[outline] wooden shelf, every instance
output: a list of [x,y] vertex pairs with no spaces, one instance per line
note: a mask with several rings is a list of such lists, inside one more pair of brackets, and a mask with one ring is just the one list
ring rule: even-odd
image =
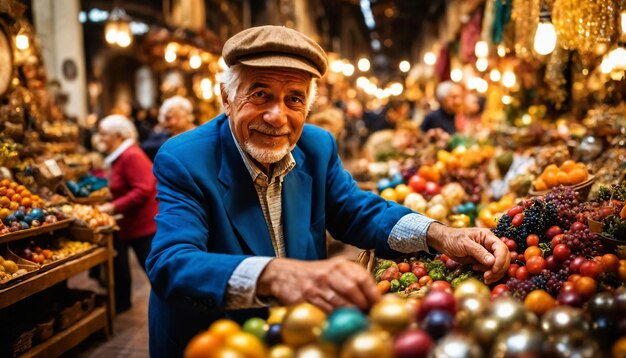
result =
[[77,322],[67,329],[54,335],[47,340],[37,345],[27,352],[19,357],[41,357],[50,358],[57,357],[75,346],[93,333],[106,327],[107,321],[107,315],[106,308],[102,307],[97,307],[91,313]]
[[65,219],[54,223],[45,225],[34,228],[26,229],[3,235],[0,235],[0,243],[4,243],[26,238],[32,237],[57,230],[63,229],[69,227],[73,223],[74,219]]
[[7,288],[0,290],[0,309],[7,307],[25,298],[48,288],[96,265],[107,262],[109,255],[106,248],[100,247],[90,253],[77,259],[68,261],[47,271],[32,277]]

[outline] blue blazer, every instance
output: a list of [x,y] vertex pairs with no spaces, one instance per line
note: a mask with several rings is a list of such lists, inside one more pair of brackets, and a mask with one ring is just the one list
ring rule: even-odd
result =
[[[224,311],[224,296],[230,276],[241,261],[250,256],[274,256],[273,247],[254,185],[235,144],[227,116],[221,115],[210,122],[168,140],[159,150],[154,163],[154,173],[158,181],[159,212],[156,217],[157,229],[146,264],[148,275],[152,285],[149,308],[150,352],[153,357],[181,357],[184,348],[193,335],[207,328],[215,319],[228,318],[241,322],[250,317],[266,317],[267,311],[260,309]],[[349,173],[342,168],[334,139],[329,132],[305,124],[301,138],[292,152],[297,165],[283,180],[282,206],[284,238],[288,257],[305,260],[326,259],[325,229],[336,238],[364,249],[375,249],[378,256],[391,257],[400,255],[388,247],[387,240],[391,230],[401,217],[411,212],[406,208],[359,189]]]

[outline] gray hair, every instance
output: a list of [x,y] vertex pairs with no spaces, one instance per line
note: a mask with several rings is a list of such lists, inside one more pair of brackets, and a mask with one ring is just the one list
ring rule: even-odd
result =
[[117,114],[113,114],[115,115],[110,115],[104,118],[100,121],[99,126],[100,130],[106,133],[111,134],[118,134],[126,139],[138,139],[138,134],[135,125],[125,116]]
[[[236,64],[231,66],[221,73],[216,76],[217,81],[221,82],[226,93],[229,102],[233,102],[241,81],[241,75],[246,67],[240,64]],[[312,106],[315,101],[317,90],[316,80],[313,77],[311,80],[307,97],[307,113],[310,111]]]
[[445,81],[438,84],[436,90],[435,94],[438,101],[441,102],[448,96],[448,94],[452,88],[459,85],[451,81]]
[[169,111],[176,107],[182,108],[184,110],[189,114],[188,118],[190,123],[192,123],[194,119],[193,114],[193,105],[188,99],[181,96],[174,96],[165,100],[159,109],[158,120],[161,123],[165,122],[166,116]]

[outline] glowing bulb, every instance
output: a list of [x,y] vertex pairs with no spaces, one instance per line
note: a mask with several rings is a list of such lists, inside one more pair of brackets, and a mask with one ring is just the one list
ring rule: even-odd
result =
[[402,94],[403,90],[404,89],[402,84],[397,82],[391,85],[389,89],[390,90],[390,94],[394,96],[398,96]]
[[600,73],[607,74],[611,73],[613,69],[613,65],[609,59],[608,56],[605,56],[602,61],[600,66],[600,70],[602,72]]
[[534,42],[534,48],[537,53],[541,55],[545,55],[549,54],[554,50],[556,46],[557,36],[555,31],[554,26],[551,22],[539,22],[535,35]]
[[431,52],[427,52],[424,56],[424,63],[427,65],[431,66],[435,64],[437,60],[437,58],[435,54]]
[[343,70],[344,64],[342,60],[336,60],[332,62],[330,66],[331,71],[338,73],[342,72]]
[[476,90],[480,93],[486,93],[488,89],[488,82],[483,79],[479,78],[476,84]]
[[216,96],[220,96],[221,92],[220,86],[219,83],[216,83],[213,88],[213,91]]
[[400,71],[405,72],[405,73],[409,71],[411,67],[410,63],[408,61],[404,60],[399,63],[399,67]]
[[348,77],[352,75],[354,73],[355,69],[353,65],[349,63],[343,65],[342,73],[344,74],[344,76]]
[[130,33],[122,31],[121,31],[117,33],[117,42],[116,40],[117,45],[123,48],[127,47],[131,44],[132,40]]
[[200,56],[201,55],[195,54],[189,57],[189,66],[193,69],[198,69],[202,64],[202,60]]
[[498,82],[501,78],[501,74],[499,70],[495,69],[492,69],[490,73],[490,77],[491,81],[496,82]]
[[488,68],[488,60],[485,58],[478,58],[476,62],[476,67],[478,71],[483,72]]
[[460,82],[463,78],[463,74],[461,70],[457,68],[456,68],[452,70],[450,74],[451,80],[455,82]]
[[376,93],[377,87],[376,85],[370,82],[365,88],[365,92],[370,95],[374,95],[372,94]]
[[510,96],[506,95],[505,94],[502,98],[502,103],[506,105],[511,104],[512,100],[512,98]]
[[15,40],[17,49],[22,50],[22,51],[28,49],[29,45],[29,41],[28,36],[27,36],[23,34],[18,34],[20,35],[17,35]]
[[379,99],[383,99],[385,97],[385,93],[383,89],[379,88],[378,87],[375,91],[375,97]]
[[360,58],[357,64],[359,71],[364,72],[368,71],[370,68],[370,61],[366,58]]
[[608,58],[612,65],[614,69],[622,70],[626,70],[626,50],[622,47],[617,47],[608,54]]
[[510,71],[505,71],[502,77],[502,82],[505,87],[510,88],[516,85],[516,77],[514,73]]
[[621,32],[623,37],[626,36],[626,10],[623,10],[621,13],[620,18],[621,16]]
[[504,57],[506,54],[506,49],[504,45],[498,45],[497,49],[497,53],[499,57]]
[[165,51],[165,58],[166,62],[171,63],[175,61],[177,57],[176,51],[169,49]]
[[207,78],[203,78],[200,83],[200,87],[202,94],[202,98],[205,100],[212,98],[213,94],[213,85],[211,80]]
[[356,81],[357,86],[364,89],[369,83],[369,80],[366,78],[362,76],[360,77],[358,77]]
[[487,42],[483,41],[478,41],[475,45],[475,53],[476,57],[480,58],[484,58],[488,56],[489,50]]
[[227,69],[228,67],[226,63],[225,62],[224,58],[221,55],[220,58],[218,60],[218,66],[223,70]]
[[118,32],[118,28],[117,23],[113,22],[107,22],[105,26],[105,39],[109,44],[113,44],[117,43]]
[[532,119],[530,115],[528,114],[524,114],[521,119],[522,124],[526,125],[530,125],[532,121]]

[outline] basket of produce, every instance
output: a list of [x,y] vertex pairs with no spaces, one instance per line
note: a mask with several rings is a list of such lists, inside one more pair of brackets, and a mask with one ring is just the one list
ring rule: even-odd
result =
[[7,249],[4,254],[0,256],[0,289],[10,286],[35,274],[39,270],[39,266],[34,264],[15,255]]
[[596,176],[589,172],[585,164],[581,162],[577,163],[568,159],[559,167],[553,164],[548,165],[537,179],[534,180],[532,188],[529,190],[529,194],[535,196],[542,196],[547,194],[554,188],[558,186],[563,186],[570,187],[576,191],[579,201],[586,201]]
[[75,259],[84,255],[94,250],[97,246],[91,242],[75,241],[63,237],[59,237],[54,239],[37,239],[9,244],[8,251],[12,254],[40,266],[42,271],[46,271],[67,261]]
[[32,348],[33,344],[33,340],[36,329],[34,327],[19,334],[9,345],[9,357],[17,357],[28,351]]

